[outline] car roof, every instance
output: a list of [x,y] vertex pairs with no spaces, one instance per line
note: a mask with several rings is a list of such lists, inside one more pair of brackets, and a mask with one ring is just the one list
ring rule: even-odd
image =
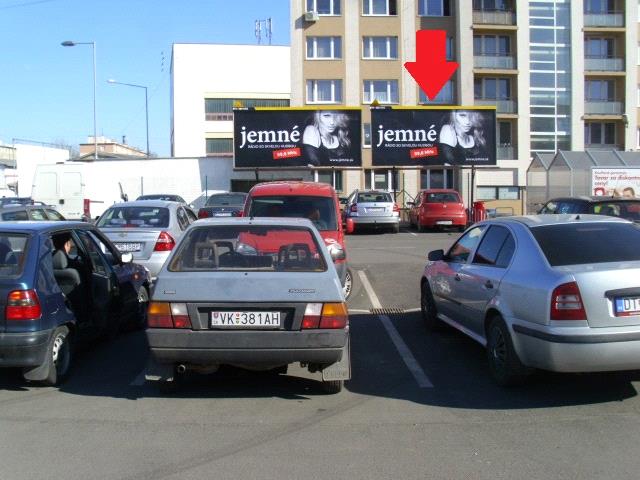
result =
[[361,193],[365,193],[388,194],[390,193],[384,190],[376,190],[368,189],[366,190],[359,190],[356,192]]
[[116,203],[110,206],[109,208],[118,207],[137,207],[163,207],[168,208],[172,206],[181,205],[181,203],[177,202],[161,200],[135,200],[137,201],[132,201]]
[[457,190],[453,189],[424,189],[420,191],[422,192],[429,193],[454,193],[459,194],[459,192]]
[[269,226],[304,227],[311,228],[314,226],[310,219],[302,218],[277,217],[209,217],[198,220],[191,224],[200,226],[209,225],[246,225]]
[[531,228],[542,226],[577,223],[634,223],[622,218],[590,214],[542,214],[540,215],[512,216],[506,217],[500,217],[484,221],[478,223],[489,224],[500,224],[519,223]]
[[558,197],[550,199],[546,203],[550,202],[567,201],[576,201],[576,200],[593,203],[602,202],[609,202],[613,201],[620,202],[636,202],[640,201],[640,199],[635,198],[631,198],[610,196],[574,196],[572,197]]
[[335,191],[331,185],[322,183],[299,181],[279,181],[277,182],[266,182],[255,185],[249,192],[249,196],[285,195],[296,195],[319,196],[324,196],[331,197],[335,195]]
[[38,233],[57,230],[64,230],[72,228],[91,229],[95,229],[94,225],[90,223],[77,221],[10,221],[8,222],[0,222],[0,232],[19,232]]

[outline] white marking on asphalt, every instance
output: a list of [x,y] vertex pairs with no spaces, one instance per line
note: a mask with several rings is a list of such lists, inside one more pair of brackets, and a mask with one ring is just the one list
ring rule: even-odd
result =
[[409,233],[414,236],[417,236],[417,234],[413,232],[406,232]]
[[[406,344],[401,337],[388,316],[384,315],[378,315],[379,318],[407,367],[414,377],[420,388],[432,388],[433,385],[426,375]],[[359,270],[358,274],[363,285],[371,301],[373,308],[383,308],[364,271]]]
[[132,386],[140,386],[144,385],[146,381],[145,376],[145,369],[143,369],[135,378],[129,385]]

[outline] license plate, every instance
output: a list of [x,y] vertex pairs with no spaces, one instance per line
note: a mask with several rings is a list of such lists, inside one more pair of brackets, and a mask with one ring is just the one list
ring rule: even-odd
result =
[[232,213],[230,212],[217,212],[216,214],[215,212],[213,216],[220,217],[228,217],[232,216]]
[[616,316],[629,316],[636,315],[640,314],[640,298],[636,297],[628,297],[624,298],[615,298],[615,312]]
[[381,212],[385,210],[385,208],[383,207],[370,207],[369,206],[368,211],[373,212]]
[[443,220],[441,221],[437,221],[436,224],[441,225],[452,225],[453,222],[450,220]]
[[141,243],[115,243],[116,248],[121,252],[137,252],[141,250]]
[[275,328],[280,327],[280,312],[266,311],[214,311],[210,313],[211,327],[256,327]]

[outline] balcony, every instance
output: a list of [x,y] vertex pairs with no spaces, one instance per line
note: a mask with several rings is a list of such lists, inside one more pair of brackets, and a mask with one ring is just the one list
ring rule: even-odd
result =
[[623,103],[619,101],[588,100],[585,103],[585,114],[606,115],[623,115]]
[[496,99],[476,98],[475,101],[475,105],[480,106],[496,106],[496,112],[499,114],[513,114],[517,113],[517,104],[515,100],[505,99],[500,100]]
[[497,145],[497,160],[511,160],[516,159],[517,155],[515,147],[510,145]]
[[474,55],[474,68],[491,69],[498,69],[511,70],[515,69],[516,62],[515,57],[503,55]]
[[620,12],[614,12],[592,13],[585,12],[584,17],[584,27],[624,27],[624,13]]
[[516,17],[515,12],[511,11],[485,10],[477,10],[473,12],[473,24],[500,25],[507,25],[511,26],[516,24]]
[[624,58],[593,57],[585,57],[585,71],[601,71],[620,72],[624,71]]
[[624,150],[624,149],[621,145],[615,144],[585,144],[585,149],[596,150]]

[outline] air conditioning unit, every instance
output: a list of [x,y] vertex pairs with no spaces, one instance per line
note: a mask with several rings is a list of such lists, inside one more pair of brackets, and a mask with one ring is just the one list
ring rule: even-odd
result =
[[306,12],[305,13],[305,21],[310,22],[315,22],[319,20],[319,16],[317,12],[313,11],[308,11]]

